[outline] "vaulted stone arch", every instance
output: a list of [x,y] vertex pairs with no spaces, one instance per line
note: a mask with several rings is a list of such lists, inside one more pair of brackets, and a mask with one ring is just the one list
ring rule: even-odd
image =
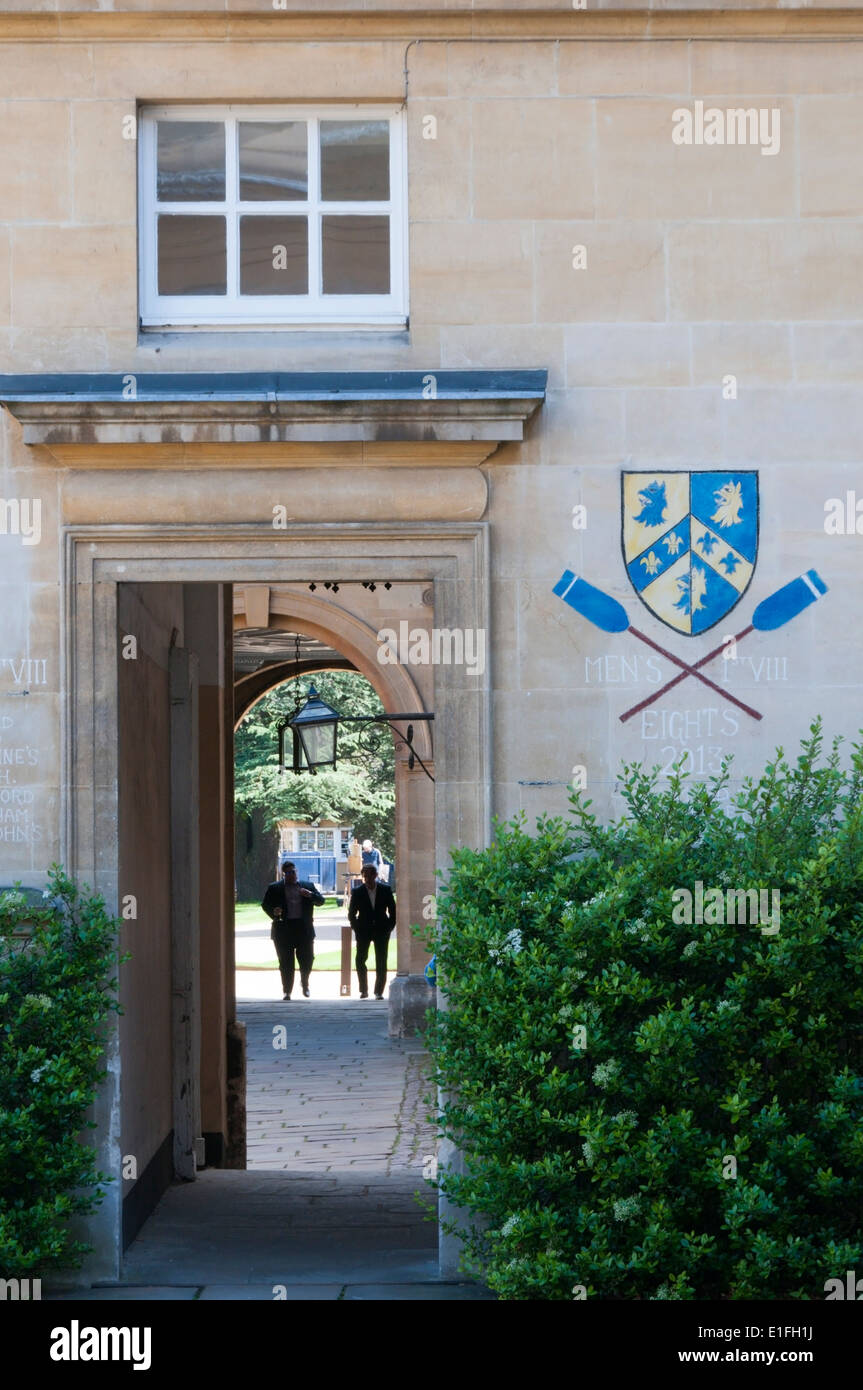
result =
[[356,669],[345,659],[337,662],[331,658],[324,661],[301,661],[298,671],[295,663],[286,661],[251,673],[235,680],[234,689],[234,732],[252,708],[272,690],[296,677],[311,677],[320,672],[333,671],[351,671]]
[[[295,591],[270,588],[266,626],[314,637],[340,652],[368,680],[380,697],[386,711],[397,713],[426,713],[421,695],[407,668],[400,664],[383,664],[378,661],[379,646],[376,632],[371,626],[330,599]],[[235,593],[234,630],[261,626],[259,613],[249,614],[244,588],[237,586]],[[414,726],[414,745],[420,758],[428,765],[433,760],[433,742],[429,723],[422,722]],[[283,674],[266,688],[272,688],[286,678]]]

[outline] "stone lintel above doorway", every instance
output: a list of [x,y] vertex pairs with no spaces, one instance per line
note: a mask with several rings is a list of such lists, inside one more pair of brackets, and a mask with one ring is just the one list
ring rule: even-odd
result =
[[25,444],[45,447],[61,465],[123,467],[232,466],[450,466],[477,467],[502,443],[523,439],[524,425],[545,398],[547,371],[438,371],[423,372],[187,373],[36,374],[0,377],[0,401],[22,425]]

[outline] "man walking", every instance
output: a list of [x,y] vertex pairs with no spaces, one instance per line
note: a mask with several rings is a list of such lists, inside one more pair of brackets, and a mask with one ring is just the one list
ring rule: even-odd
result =
[[373,865],[375,868],[380,879],[383,862],[383,857],[380,851],[373,843],[372,839],[365,839],[362,845],[362,866]]
[[394,896],[389,886],[377,882],[377,868],[367,863],[362,870],[363,884],[352,892],[347,916],[356,936],[356,956],[355,961],[360,987],[360,998],[368,998],[367,962],[370,945],[374,944],[375,962],[375,999],[382,999],[386,984],[388,943],[390,934],[396,924],[396,909]]
[[303,995],[308,998],[310,994],[309,979],[314,959],[314,939],[313,910],[315,905],[322,905],[325,899],[311,882],[298,882],[295,864],[288,860],[282,865],[283,879],[269,884],[261,904],[263,910],[273,921],[271,936],[276,948],[285,1000],[290,1000],[295,976],[294,954],[299,966]]

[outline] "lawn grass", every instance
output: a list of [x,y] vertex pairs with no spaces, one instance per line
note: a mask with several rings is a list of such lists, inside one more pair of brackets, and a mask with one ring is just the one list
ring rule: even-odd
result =
[[[258,903],[236,903],[234,924],[238,927],[257,927],[268,925],[268,920]],[[341,905],[341,900],[330,895],[323,906],[315,908],[315,920],[319,925],[326,921],[345,917],[345,911]],[[341,948],[337,947],[315,955],[315,970],[341,971]],[[272,963],[260,962],[246,962],[238,958],[236,962],[236,969],[261,970],[278,969],[276,954],[273,946]],[[389,939],[387,970],[395,970],[397,962],[397,946],[394,932]],[[352,944],[351,957],[351,969],[353,970],[355,949]],[[374,965],[374,948],[370,952],[370,966]],[[243,944],[241,940],[237,945],[241,953]]]
[[[315,953],[314,964],[314,970],[335,971],[341,971],[341,955],[340,948],[319,954]],[[278,969],[278,963],[274,951],[272,965],[263,962],[245,963],[238,960],[234,968],[244,970],[257,971]],[[395,971],[397,967],[397,950],[395,940],[391,937],[388,947],[387,967],[388,971]],[[373,946],[369,952],[368,965],[372,974],[374,969],[374,951]],[[354,970],[354,959],[355,949],[352,945],[351,956],[351,970]]]
[[[247,927],[266,925],[268,920],[259,904],[252,902],[238,902],[235,906],[235,927]],[[345,910],[341,906],[341,898],[330,895],[326,897],[324,906],[315,907],[315,921],[331,919],[336,916],[345,915]]]

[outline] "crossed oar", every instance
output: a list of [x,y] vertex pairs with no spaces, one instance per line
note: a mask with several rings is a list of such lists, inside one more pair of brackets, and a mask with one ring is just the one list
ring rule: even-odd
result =
[[[724,651],[729,644],[725,641],[694,664],[686,663],[631,625],[625,607],[615,599],[567,569],[552,591],[601,630],[611,633],[627,631],[678,666],[681,673],[619,717],[624,722],[658,699],[689,676],[693,676],[755,719],[760,720],[761,714],[704,675],[699,668]],[[734,637],[735,644],[754,630],[769,631],[782,626],[828,591],[827,587],[813,568],[783,586],[765,599],[756,607],[751,623]]]

